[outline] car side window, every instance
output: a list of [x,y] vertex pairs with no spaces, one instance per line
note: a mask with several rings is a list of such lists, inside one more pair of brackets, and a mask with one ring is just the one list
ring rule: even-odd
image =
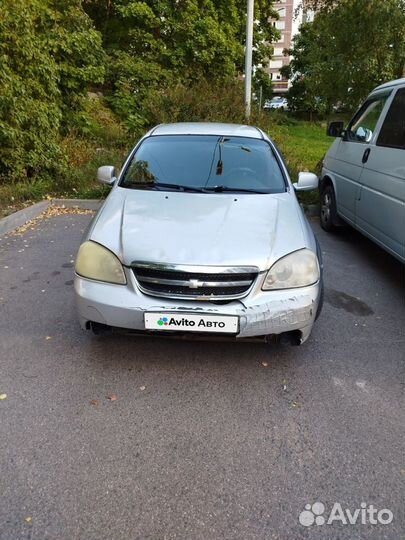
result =
[[350,123],[347,132],[347,139],[352,142],[369,143],[372,138],[378,121],[388,97],[388,93],[387,95],[380,96],[367,101],[360,109]]
[[405,88],[403,88],[398,90],[392,102],[379,134],[377,142],[377,146],[405,149]]

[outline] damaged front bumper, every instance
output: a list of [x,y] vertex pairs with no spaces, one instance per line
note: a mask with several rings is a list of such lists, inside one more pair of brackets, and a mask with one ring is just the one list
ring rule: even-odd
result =
[[305,342],[310,334],[317,314],[321,292],[320,283],[301,288],[284,290],[261,291],[261,280],[257,281],[255,286],[245,298],[224,303],[204,301],[160,298],[146,295],[139,290],[136,280],[131,272],[127,273],[128,284],[124,286],[98,282],[75,276],[75,293],[79,317],[82,328],[88,329],[92,323],[149,333],[145,328],[144,316],[146,312],[168,312],[217,315],[230,315],[239,317],[239,332],[234,337],[239,338],[266,337],[294,333],[300,343]]

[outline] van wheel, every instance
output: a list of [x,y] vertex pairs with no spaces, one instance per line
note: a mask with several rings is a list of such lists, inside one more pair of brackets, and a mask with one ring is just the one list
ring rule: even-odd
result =
[[328,184],[322,189],[321,194],[321,201],[320,220],[321,226],[324,230],[328,232],[332,232],[338,229],[341,225],[341,221],[337,213],[336,200],[334,190],[332,185]]

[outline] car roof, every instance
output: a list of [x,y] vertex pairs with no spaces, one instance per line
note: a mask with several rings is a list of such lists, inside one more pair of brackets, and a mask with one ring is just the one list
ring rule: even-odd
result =
[[187,123],[182,123],[162,124],[157,126],[150,131],[149,136],[166,135],[202,135],[235,136],[246,137],[260,139],[265,139],[264,133],[259,129],[253,126],[237,124],[220,123],[200,122],[191,122]]
[[405,85],[405,78],[401,78],[399,79],[393,80],[378,86],[378,87],[375,88],[372,93],[373,93],[382,89],[385,89],[391,87]]

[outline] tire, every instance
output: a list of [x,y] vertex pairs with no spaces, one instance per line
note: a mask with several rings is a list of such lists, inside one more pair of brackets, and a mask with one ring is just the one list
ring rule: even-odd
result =
[[336,199],[334,189],[331,184],[327,184],[321,191],[321,198],[320,221],[321,226],[325,231],[329,232],[333,232],[342,227],[342,223],[337,213]]
[[321,288],[319,301],[317,310],[315,318],[315,322],[318,319],[321,313],[323,307],[324,299],[324,285],[322,277],[321,279],[320,288]]
[[324,290],[323,267],[323,260],[321,248],[318,240],[317,237],[315,237],[318,262],[320,267],[320,282],[319,280],[320,289],[319,300],[316,314],[315,318],[315,322],[318,319],[321,313],[323,307],[324,299]]

